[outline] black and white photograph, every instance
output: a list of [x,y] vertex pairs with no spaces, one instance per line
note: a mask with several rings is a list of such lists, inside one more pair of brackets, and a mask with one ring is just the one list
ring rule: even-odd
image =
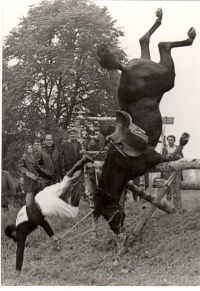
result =
[[145,286],[192,287],[200,285],[200,74],[200,1],[68,0],[2,0],[1,5],[2,20],[1,51],[1,118],[1,286],[71,286],[116,287]]

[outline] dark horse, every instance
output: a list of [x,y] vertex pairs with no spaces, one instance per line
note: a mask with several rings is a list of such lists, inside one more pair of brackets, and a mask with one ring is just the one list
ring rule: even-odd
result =
[[139,148],[141,147],[141,153],[136,156],[127,156],[123,155],[118,151],[108,154],[102,170],[102,175],[97,189],[95,195],[95,212],[97,216],[102,215],[108,222],[114,233],[118,234],[123,231],[123,222],[125,217],[125,213],[120,205],[120,199],[124,188],[128,181],[144,174],[158,163],[166,161],[163,157],[154,150],[159,140],[162,129],[162,120],[159,108],[159,104],[164,93],[168,91],[174,87],[175,72],[173,60],[171,54],[172,48],[192,45],[194,38],[195,40],[196,33],[194,28],[190,28],[188,32],[188,38],[182,41],[168,42],[160,42],[158,46],[160,54],[160,63],[151,62],[149,47],[150,35],[160,26],[162,17],[162,9],[157,9],[156,14],[157,18],[154,24],[148,32],[140,39],[141,53],[141,58],[131,60],[125,67],[117,61],[115,55],[110,51],[106,45],[101,45],[98,49],[97,53],[100,64],[103,68],[110,70],[121,70],[121,77],[118,89],[118,99],[121,110],[130,114],[133,123],[146,133],[148,140],[145,145],[143,140],[138,139]]
[[7,209],[8,209],[8,206],[13,200],[16,195],[16,190],[15,181],[14,179],[8,171],[2,170],[2,198],[1,203],[2,208]]

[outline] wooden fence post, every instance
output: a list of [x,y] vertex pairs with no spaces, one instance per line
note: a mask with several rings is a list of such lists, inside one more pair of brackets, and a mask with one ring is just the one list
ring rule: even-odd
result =
[[152,204],[153,204],[160,209],[170,214],[175,212],[175,208],[174,208],[166,203],[165,201],[161,201],[159,202],[155,199],[157,198],[150,195],[144,190],[138,187],[132,182],[128,182],[127,187],[130,190],[136,191],[134,192],[143,199],[147,201]]
[[[131,230],[122,244],[117,256],[118,256],[118,258],[125,252],[128,246],[127,243],[127,241],[130,236],[130,235],[134,235],[135,239],[137,240],[142,231],[151,217],[157,206],[154,204],[150,206],[145,214],[136,226],[136,227]],[[172,183],[177,175],[177,172],[173,172],[165,184],[165,187],[164,189],[161,193],[160,192],[156,198],[156,202],[160,202],[161,200]]]
[[[95,184],[96,183],[92,182],[90,175],[91,168],[88,167],[87,164],[84,167],[84,172],[85,190],[87,197],[88,195],[90,209],[93,210],[94,210],[95,206],[94,205],[94,198]],[[93,212],[91,216],[92,218],[92,232],[95,238],[97,235],[97,220],[98,220],[96,216],[95,216]],[[94,167],[93,170],[95,170]]]
[[173,185],[174,189],[173,198],[172,196],[174,207],[175,209],[180,211],[182,209],[181,192],[180,185],[181,177],[181,173],[179,170],[177,173],[177,176],[175,177]]

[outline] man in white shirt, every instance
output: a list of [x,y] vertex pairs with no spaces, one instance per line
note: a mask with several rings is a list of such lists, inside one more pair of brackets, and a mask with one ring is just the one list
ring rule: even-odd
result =
[[[171,186],[169,187],[167,192],[166,195],[168,201],[171,201],[173,197],[173,201],[176,200],[177,194],[178,194],[176,190],[177,189],[176,185],[181,183],[181,177],[182,173],[180,172],[179,172]],[[175,143],[176,139],[174,135],[169,135],[167,138],[167,142],[169,143],[165,145],[163,151],[163,155],[168,158],[172,154],[174,153],[177,148],[177,146]],[[163,178],[167,179],[166,180],[171,176],[172,172],[168,172],[163,172]],[[180,152],[174,156],[175,159],[179,159],[183,158],[183,154],[184,153]]]

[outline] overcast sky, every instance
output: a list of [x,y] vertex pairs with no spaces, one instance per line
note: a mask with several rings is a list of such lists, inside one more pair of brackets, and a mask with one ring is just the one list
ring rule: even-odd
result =
[[[163,96],[160,107],[162,116],[171,116],[175,117],[175,124],[166,126],[166,134],[174,134],[179,138],[182,132],[186,132],[190,133],[191,137],[189,144],[185,147],[184,152],[185,157],[190,158],[200,158],[200,114],[199,110],[200,106],[200,74],[199,70],[200,66],[200,1],[114,1],[110,0],[108,1],[96,1],[97,4],[107,6],[112,17],[117,20],[117,26],[123,29],[125,35],[121,40],[121,46],[128,55],[129,59],[136,58],[140,56],[139,38],[151,27],[155,20],[155,12],[158,7],[162,7],[164,14],[162,24],[158,30],[153,35],[151,41],[151,55],[153,61],[159,61],[158,42],[163,41],[184,40],[187,36],[187,32],[190,27],[195,27],[197,31],[197,36],[192,46],[173,49],[172,53],[175,64],[176,76],[174,88]],[[11,29],[17,25],[21,16],[26,16],[29,6],[41,2],[41,0],[3,0],[3,36],[7,35]]]

